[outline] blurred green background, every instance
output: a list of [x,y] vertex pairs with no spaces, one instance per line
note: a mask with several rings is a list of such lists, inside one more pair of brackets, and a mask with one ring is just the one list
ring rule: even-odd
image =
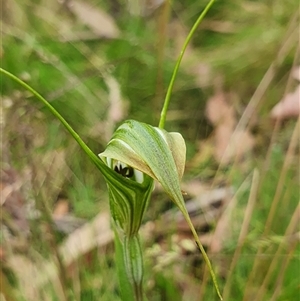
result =
[[[299,63],[299,1],[266,0],[262,1],[229,0],[216,2],[199,27],[186,52],[176,80],[167,117],[166,130],[181,132],[187,143],[187,162],[183,185],[191,200],[196,202],[199,195],[221,188],[229,189],[233,193],[218,200],[221,206],[212,220],[207,212],[192,212],[195,221],[204,219],[205,223],[198,227],[216,270],[221,288],[225,288],[227,300],[296,300],[299,295],[299,197],[299,142],[295,117],[288,113],[276,121],[271,109],[299,84],[295,71]],[[158,126],[162,105],[175,63],[188,32],[208,1],[118,1],[89,1],[1,0],[1,67],[20,77],[39,92],[63,115],[95,153],[100,153],[119,124],[130,118]],[[66,265],[60,253],[62,246],[74,233],[74,229],[90,223],[109,210],[106,186],[102,177],[57,120],[29,94],[9,79],[1,75],[2,191],[1,272],[3,300],[120,300],[111,240],[101,244],[95,237],[87,237],[89,247]],[[174,227],[168,228],[164,212],[173,209],[173,205],[158,187],[155,191],[146,216],[142,235],[146,259],[145,292],[148,300],[217,300],[211,281],[205,276],[204,265],[193,243],[191,248],[184,247],[182,242],[189,241],[190,235],[174,222]],[[46,275],[44,263],[51,261],[60,268],[55,281],[42,280],[40,285],[28,282],[34,273],[29,267],[35,266],[42,275]],[[232,136],[235,142],[227,155],[223,157]],[[247,207],[253,200],[253,211]]]

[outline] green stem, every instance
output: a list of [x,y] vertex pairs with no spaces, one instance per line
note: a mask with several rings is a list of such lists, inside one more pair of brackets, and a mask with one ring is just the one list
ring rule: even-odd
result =
[[113,221],[112,224],[114,232],[115,254],[116,266],[118,275],[119,285],[120,292],[122,301],[123,300],[135,300],[135,296],[134,287],[127,274],[126,267],[126,265],[124,255],[125,254],[124,249],[124,245],[122,239],[122,238],[118,232],[116,224]]
[[132,285],[134,292],[135,297],[135,301],[143,301],[143,290],[142,286],[143,278],[143,259],[142,252],[138,235],[131,237],[124,236],[123,245],[123,254],[127,277],[128,277]]
[[215,1],[216,0],[210,0],[209,2],[196,21],[188,35],[181,50],[180,54],[177,60],[168,88],[166,96],[164,101],[164,105],[162,110],[159,124],[159,128],[164,128],[165,124],[167,111],[169,106],[171,96],[174,84],[179,68],[181,62],[186,49],[189,43],[197,28]]
[[196,243],[200,251],[209,270],[210,274],[212,278],[213,284],[219,297],[221,301],[223,300],[222,295],[219,288],[216,276],[215,274],[209,258],[202,244],[189,216],[187,212],[185,212],[183,213],[188,224],[191,230],[194,237]]
[[[165,124],[167,111],[169,106],[171,96],[176,77],[184,54],[189,43],[196,30],[213,4],[215,0],[210,0],[194,24],[185,41],[178,58],[170,81],[164,102],[164,105],[162,110],[159,124],[159,128],[164,128]],[[223,300],[218,285],[217,280],[210,261],[202,244],[201,243],[193,225],[188,214],[184,207],[183,213],[189,225],[194,237],[197,244],[202,254],[210,272],[215,287],[220,300]]]
[[12,79],[34,95],[34,96],[48,108],[54,116],[58,118],[64,126],[70,133],[84,151],[96,165],[101,171],[105,172],[107,169],[106,165],[99,159],[85,143],[69,124],[62,116],[61,114],[57,112],[55,108],[42,96],[35,90],[23,81],[11,73],[1,68],[0,67],[0,72],[4,74]]

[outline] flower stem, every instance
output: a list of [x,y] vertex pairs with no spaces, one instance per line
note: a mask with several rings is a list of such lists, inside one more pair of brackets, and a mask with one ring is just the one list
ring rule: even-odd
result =
[[197,28],[215,1],[216,0],[210,0],[194,24],[185,41],[178,58],[175,67],[173,71],[172,77],[169,84],[161,114],[159,125],[159,128],[164,128],[165,126],[166,116],[169,105],[172,92],[174,84],[179,68],[181,62],[186,49],[189,43]]
[[223,300],[222,295],[219,288],[217,279],[212,266],[209,258],[203,246],[195,229],[192,223],[188,214],[189,213],[184,213],[185,217],[186,220],[189,226],[194,237],[196,243],[202,255],[207,266],[209,271],[212,278],[213,284],[216,290],[218,296],[221,301]]

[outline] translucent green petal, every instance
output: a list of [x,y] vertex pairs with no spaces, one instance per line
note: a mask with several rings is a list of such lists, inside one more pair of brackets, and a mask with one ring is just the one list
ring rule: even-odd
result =
[[179,133],[169,133],[162,129],[143,123],[132,120],[128,120],[119,127],[114,134],[105,151],[99,155],[104,161],[108,157],[123,162],[128,165],[143,172],[161,183],[163,187],[173,200],[178,198],[177,194],[181,194],[180,185],[180,180],[184,172],[186,148],[184,140]]

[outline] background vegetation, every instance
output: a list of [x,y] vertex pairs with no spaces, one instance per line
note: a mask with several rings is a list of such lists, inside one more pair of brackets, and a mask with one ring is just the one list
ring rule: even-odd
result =
[[[299,17],[299,4],[297,0],[230,1],[217,1],[202,24],[188,49],[177,78],[168,115],[167,130],[181,132],[187,142],[187,164],[183,187],[188,194],[190,212],[216,269],[226,300],[295,300],[299,294],[299,146],[299,122],[294,118],[300,111],[281,115],[275,121],[272,108],[299,84],[295,71],[299,61],[298,31]],[[44,96],[70,122],[96,154],[101,152],[118,124],[129,118],[156,125],[172,70],[186,35],[206,3],[202,1],[175,1],[170,5],[161,1],[146,1],[145,5],[135,7],[134,1],[90,1],[2,0],[2,45],[0,49],[1,65],[27,82]],[[8,79],[1,77],[2,174],[1,263],[2,300],[120,300],[109,223],[106,185],[101,176],[58,122],[29,95]],[[148,300],[218,300],[199,254],[183,223],[170,202],[157,186],[149,207],[141,235],[144,242],[146,265],[145,289]]]

